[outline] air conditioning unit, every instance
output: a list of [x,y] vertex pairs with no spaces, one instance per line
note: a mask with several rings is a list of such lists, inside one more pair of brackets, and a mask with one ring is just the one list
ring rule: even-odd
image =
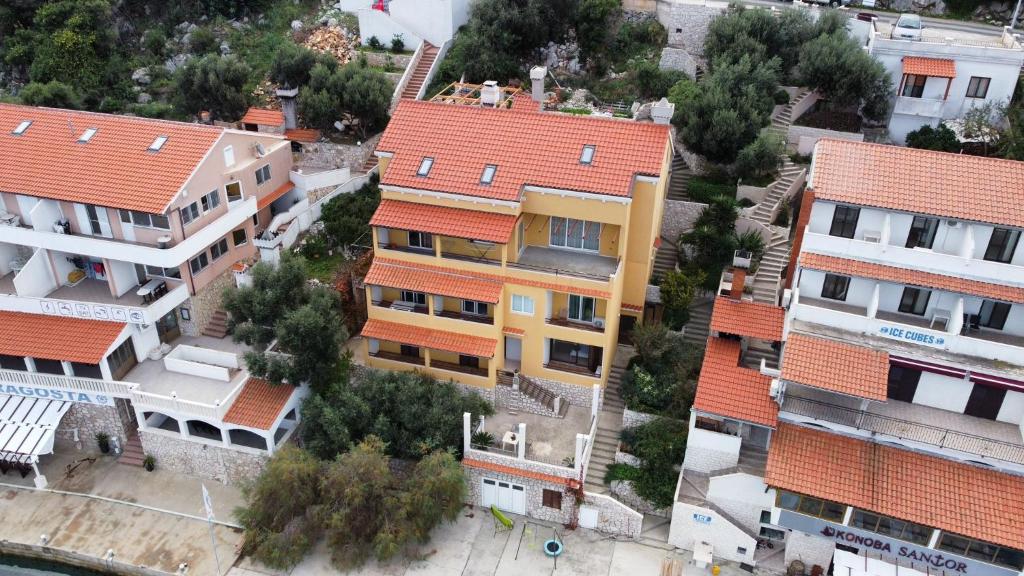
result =
[[948,227],[954,228],[958,227],[960,224],[960,222],[955,220],[946,220],[946,223]]
[[778,399],[782,391],[782,385],[779,379],[773,379],[770,385],[769,396],[774,399]]
[[605,322],[604,318],[596,317],[595,317],[593,322],[595,327],[602,329],[605,327]]

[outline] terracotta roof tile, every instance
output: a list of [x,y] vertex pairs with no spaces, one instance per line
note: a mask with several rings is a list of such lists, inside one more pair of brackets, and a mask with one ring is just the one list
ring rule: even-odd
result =
[[956,78],[956,70],[955,61],[950,59],[942,59],[908,56],[904,56],[902,60],[904,74],[929,76],[931,77]]
[[25,313],[1,311],[0,316],[0,354],[16,356],[30,356],[35,358],[94,364],[98,364],[125,328],[125,323]]
[[781,341],[785,316],[785,310],[780,307],[762,303],[735,300],[730,298],[718,297],[715,301],[710,325],[711,329],[719,332],[772,341]]
[[279,110],[250,107],[240,122],[244,124],[253,124],[269,126],[283,126],[285,122],[284,114]]
[[284,137],[289,140],[306,143],[316,142],[320,140],[321,136],[321,131],[314,129],[297,129],[299,128],[285,130]]
[[569,478],[550,475],[522,468],[502,465],[490,462],[467,458],[463,458],[462,464],[469,467],[499,472],[515,476],[558,484],[568,485],[570,480]]
[[878,144],[822,139],[815,148],[812,176],[809,186],[813,188],[817,199],[926,214],[942,217],[1024,227],[1024,213],[1018,202],[1024,180],[1024,162],[907,148]]
[[889,368],[889,357],[887,352],[791,332],[785,343],[782,359],[781,375],[784,379],[804,385],[869,399],[885,401],[887,397],[887,384]]
[[257,205],[257,209],[260,210],[270,205],[275,201],[283,196],[295,188],[295,185],[289,181],[284,183],[276,189],[264,196],[258,199]]
[[257,429],[266,430],[270,429],[295,390],[293,386],[289,384],[274,385],[264,380],[256,378],[249,378],[241,391],[223,418],[224,422]]
[[[4,169],[0,171],[0,191],[152,213],[162,213],[222,134],[224,129],[211,126],[95,113],[5,104],[0,104],[0,158],[4,158]],[[158,136],[169,137],[158,153],[147,150]],[[11,133],[24,120],[33,122],[21,136]],[[77,139],[89,128],[97,128],[89,142],[81,143]]]
[[520,336],[525,335],[525,330],[509,326],[505,326],[503,329],[503,333],[508,334],[516,335]]
[[411,230],[461,238],[505,244],[509,242],[517,220],[515,215],[431,205],[385,199],[381,201],[370,222],[371,226],[381,226],[406,230]]
[[764,480],[770,486],[818,497],[994,543],[1020,548],[1024,539],[1024,478],[920,453],[788,424],[780,424],[772,439]]
[[374,319],[369,319],[363,327],[362,334],[363,338],[372,338],[416,346],[453,352],[473,356],[490,358],[494,356],[497,341],[493,339],[469,335]]
[[698,410],[727,417],[772,427],[777,424],[778,406],[769,395],[771,378],[762,374],[758,371],[738,366],[741,350],[739,341],[711,337],[708,341],[699,379],[693,407]]
[[416,291],[462,299],[493,303],[499,302],[503,287],[502,283],[491,279],[478,278],[454,269],[443,271],[407,262],[393,263],[379,258],[374,260],[364,280],[366,284]]
[[[617,196],[630,196],[636,174],[659,177],[669,141],[669,126],[541,112],[528,105],[514,105],[512,109],[494,109],[409,100],[401,100],[376,149],[393,155],[382,178],[381,184],[511,201],[518,200],[525,184]],[[480,183],[482,172],[488,163],[498,166],[493,182],[489,185]],[[416,175],[423,157],[434,157],[433,167],[425,178]],[[596,150],[591,164],[581,164],[580,158],[584,145],[594,145]]]
[[629,304],[624,302],[620,305],[622,309],[636,312],[642,312],[645,306],[641,305],[637,305]]
[[800,255],[799,263],[803,267],[826,272],[863,277],[933,289],[938,289],[952,292],[1017,303],[1024,302],[1024,288],[995,284],[974,280],[920,271],[819,254],[805,252]]

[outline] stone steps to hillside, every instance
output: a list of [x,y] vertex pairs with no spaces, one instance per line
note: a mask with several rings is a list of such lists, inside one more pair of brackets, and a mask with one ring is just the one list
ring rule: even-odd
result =
[[141,467],[144,465],[145,454],[139,437],[137,433],[133,433],[128,439],[123,448],[122,454],[118,458],[117,462],[121,464],[136,466]]
[[[512,390],[513,404],[511,408],[533,413],[537,413],[559,418],[563,418],[568,411],[570,404],[567,399],[561,398],[558,403],[558,410],[555,409],[555,399],[560,397],[524,375],[520,374],[518,391]],[[513,374],[505,371],[499,371],[496,384],[512,388],[513,384]]]
[[688,183],[694,174],[682,156],[678,153],[674,155],[671,168],[671,176],[666,197],[670,200],[674,200],[685,201],[689,199],[687,192],[687,187]]
[[221,339],[225,337],[228,333],[228,316],[226,312],[222,310],[216,310],[209,321],[202,331],[203,335]]
[[363,173],[368,173],[374,169],[379,163],[379,159],[376,155],[371,153],[370,155],[360,168]]
[[438,52],[438,48],[428,43],[424,42],[424,47],[422,55],[416,67],[412,73],[409,81],[401,95],[402,98],[415,99],[427,78],[429,71],[437,56]]
[[692,345],[705,347],[709,333],[713,301],[708,300],[693,305],[690,309],[690,317],[685,326],[684,333],[684,340]]
[[678,249],[674,242],[662,237],[660,245],[656,251],[650,281],[652,285],[658,285],[667,272],[676,270],[678,261]]

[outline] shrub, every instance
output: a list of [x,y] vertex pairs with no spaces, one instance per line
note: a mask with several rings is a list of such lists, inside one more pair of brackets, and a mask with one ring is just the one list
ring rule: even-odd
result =
[[215,35],[211,29],[206,27],[199,27],[190,34],[189,41],[189,50],[193,55],[201,56],[219,51],[219,43]]
[[620,463],[611,463],[607,468],[603,480],[606,485],[610,485],[613,481],[635,481],[641,473],[640,469],[631,465]]
[[679,476],[674,467],[683,461],[687,437],[687,426],[683,421],[664,418],[658,418],[635,428],[635,441],[632,453],[642,461],[634,479],[634,487],[638,495],[654,504],[657,508],[664,508],[672,505],[675,495],[675,487]]
[[759,260],[764,253],[766,246],[762,236],[755,230],[749,230],[741,234],[737,234],[736,239],[736,246],[738,250],[745,250],[751,253],[753,259]]
[[32,82],[26,85],[19,94],[21,101],[29,105],[74,109],[80,107],[80,99],[72,87],[56,80],[45,83]]
[[859,47],[857,41],[849,37],[844,30],[831,34],[823,35],[806,43],[801,49],[796,73],[802,85],[819,91],[831,106],[843,107],[864,105],[862,110],[865,116],[877,120],[883,118],[887,111],[889,96],[893,89],[891,78],[881,63]]
[[927,125],[923,126],[919,129],[908,133],[906,139],[906,145],[911,148],[925,149],[948,152],[959,152],[961,148],[961,144],[956,135],[949,127],[944,124],[939,124],[938,128]]
[[785,143],[779,135],[770,131],[763,131],[754,141],[739,152],[734,167],[734,173],[739,178],[752,180],[761,178],[775,173],[778,169],[782,162],[782,155],[785,149]]
[[214,54],[209,54],[199,59],[195,59],[187,64],[178,74],[176,80],[176,89],[181,108],[192,115],[204,110],[209,111],[215,119],[230,120],[240,118],[247,106],[247,93],[244,88],[250,74],[250,67],[233,56],[221,56]]
[[779,88],[773,95],[774,101],[776,105],[785,105],[789,104],[791,98],[789,93],[785,89]]
[[485,450],[494,445],[495,441],[494,435],[486,431],[479,431],[473,433],[471,436],[471,445],[475,448]]
[[399,33],[394,35],[391,41],[391,51],[395,53],[402,53],[405,49],[405,45],[402,34]]
[[329,54],[315,52],[303,46],[290,42],[282,42],[276,51],[271,62],[269,74],[271,81],[283,87],[299,88],[309,83],[311,69],[318,64],[324,64],[330,71],[337,67],[337,61]]
[[735,198],[737,186],[733,183],[721,183],[713,181],[703,177],[698,176],[690,179],[687,184],[687,195],[693,202],[710,203],[715,197],[726,197]]
[[[636,327],[631,334],[637,354],[630,362],[630,366],[623,379],[622,394],[624,400],[629,409],[681,418],[685,418],[689,412],[701,363],[703,349],[687,344],[681,333],[671,331],[663,324],[649,324]],[[624,433],[623,442],[628,445],[634,444]],[[653,377],[653,382],[646,380]]]
[[369,221],[379,204],[380,200],[380,191],[376,181],[372,180],[352,194],[342,194],[329,201],[323,206],[321,219],[324,223],[324,230],[332,247],[346,247],[361,242],[367,245],[371,243]]
[[150,28],[143,34],[142,43],[143,49],[149,54],[161,60],[166,54],[166,48],[167,38],[165,33],[160,28]]
[[379,39],[375,36],[371,36],[367,41],[367,45],[372,49],[377,50],[381,50],[383,47],[383,45]]
[[674,270],[666,272],[660,284],[661,301],[664,307],[663,318],[668,327],[674,330],[680,330],[689,321],[689,307],[704,279],[699,273],[688,273]]
[[772,225],[783,227],[788,227],[790,220],[790,210],[788,204],[783,204],[780,209],[775,218]]
[[326,132],[334,130],[334,122],[347,115],[359,121],[354,126],[360,137],[365,138],[383,126],[387,120],[392,91],[391,83],[383,73],[368,66],[365,57],[333,70],[319,63],[311,70],[309,84],[300,91],[298,104],[300,112],[309,124]]

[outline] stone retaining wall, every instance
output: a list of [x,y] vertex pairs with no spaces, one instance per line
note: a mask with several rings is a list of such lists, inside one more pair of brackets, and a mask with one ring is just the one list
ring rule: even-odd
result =
[[692,230],[697,219],[707,204],[695,202],[666,199],[664,203],[664,212],[662,221],[661,236],[675,243],[680,234]]
[[98,447],[95,437],[97,433],[102,432],[108,434],[112,440],[116,439],[122,450],[127,440],[128,431],[127,426],[115,406],[105,406],[80,403],[75,402],[62,419],[56,433],[60,438],[73,439],[75,429],[84,450],[92,452],[98,451]]
[[584,493],[584,502],[581,507],[581,516],[586,508],[596,508],[598,513],[597,525],[593,528],[603,533],[631,538],[637,538],[640,534],[643,521],[643,515],[618,501],[608,495],[588,493]]
[[632,410],[627,407],[623,410],[622,428],[627,428],[641,425],[654,420],[659,417],[654,414],[646,413]]
[[219,275],[200,291],[180,307],[190,309],[190,320],[182,319],[179,312],[179,320],[182,333],[191,336],[199,336],[207,325],[216,311],[221,308],[224,290],[231,287],[235,286],[235,279],[233,271],[229,268]]
[[807,155],[811,154],[816,143],[823,138],[828,138],[839,139],[857,142],[864,142],[864,133],[854,133],[804,126],[792,125],[787,129],[786,141],[787,145],[796,147],[797,152],[802,155]]
[[[463,466],[467,482],[469,503],[477,506],[481,505],[482,478],[487,478],[507,482],[524,486],[525,490],[526,513],[529,517],[551,522],[566,524],[570,521],[574,504],[572,496],[566,492],[566,485],[543,481],[506,473],[472,467]],[[562,506],[561,510],[543,506],[543,493],[544,489],[557,491],[562,493]],[[474,452],[473,458],[478,460],[478,454]]]
[[180,473],[218,481],[227,484],[234,484],[255,479],[262,471],[269,457],[265,454],[258,454],[175,438],[155,432],[139,431],[144,453],[155,456],[157,467],[165,467]]
[[[584,386],[566,383],[533,376],[526,376],[533,381],[533,382],[557,395],[561,396],[569,401],[574,406],[583,406],[588,408],[592,406],[593,391],[592,386]],[[602,388],[601,397],[603,403],[603,390]]]
[[663,70],[674,70],[682,72],[692,79],[696,79],[697,67],[697,62],[695,58],[682,48],[667,47],[663,49],[659,63],[659,69]]
[[617,450],[614,459],[615,463],[624,464],[636,467],[639,467],[643,462],[637,457],[631,454]]
[[702,56],[704,51],[704,44],[710,22],[717,16],[723,12],[723,8],[707,6],[699,4],[688,4],[673,2],[670,10],[659,10],[659,19],[668,31],[668,42],[670,46],[681,48],[693,56]]
[[650,514],[667,518],[671,517],[672,511],[671,507],[659,509],[655,508],[653,504],[636,494],[632,481],[613,481],[609,489],[615,498],[632,509],[642,514]]
[[494,390],[494,398],[493,402],[496,409],[502,407],[517,411],[531,413],[549,417],[557,417],[555,413],[520,390],[514,390],[511,386],[497,385]]

